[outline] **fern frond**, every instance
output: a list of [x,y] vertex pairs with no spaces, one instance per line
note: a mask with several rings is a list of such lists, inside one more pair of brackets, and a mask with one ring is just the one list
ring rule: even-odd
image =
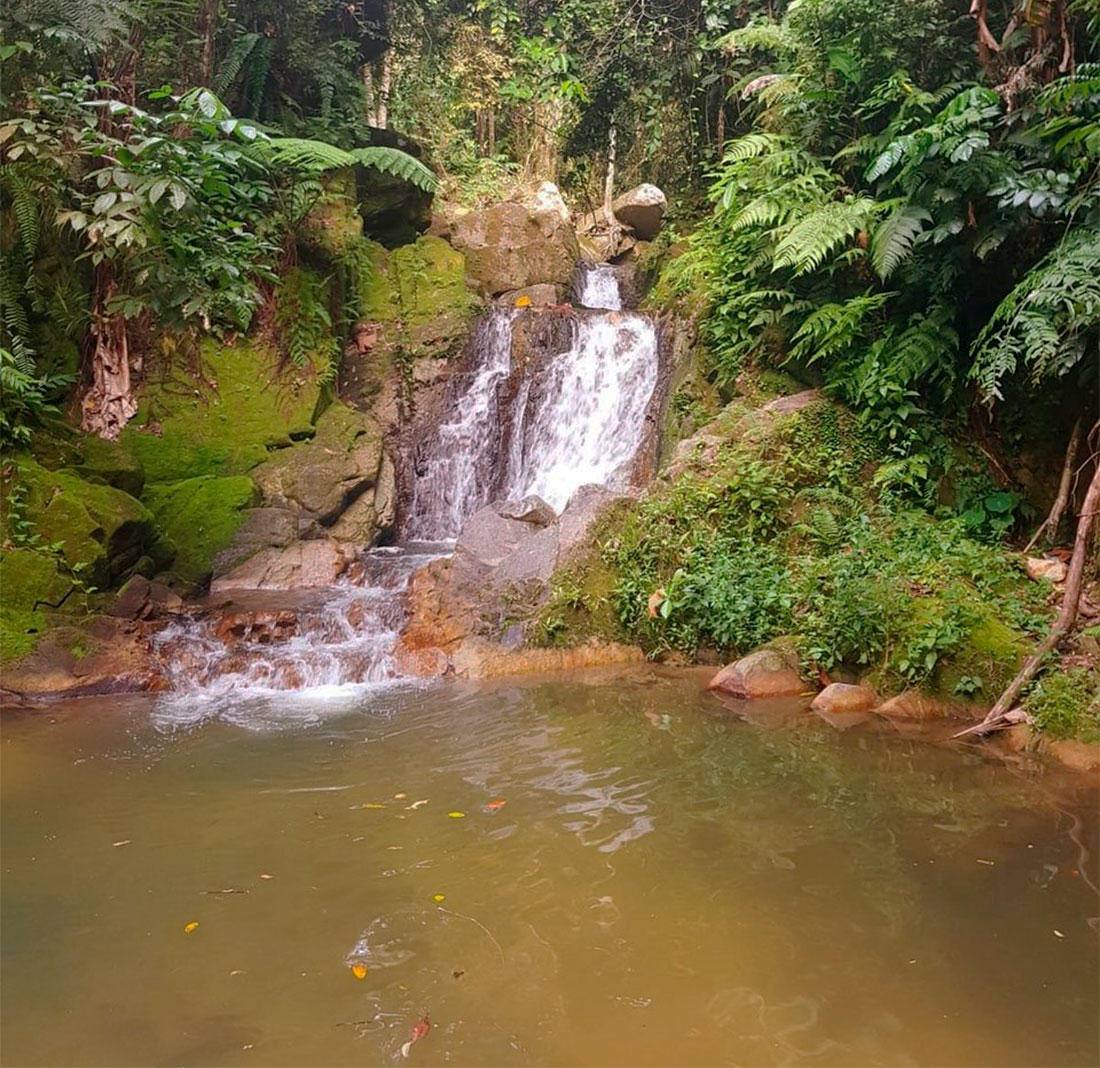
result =
[[1072,232],[1019,282],[1000,304],[976,341],[970,377],[988,400],[1002,399],[1005,380],[1023,372],[1034,383],[1066,376],[1084,357],[1091,347],[1094,355],[1100,336],[1100,231],[1085,226]]
[[356,162],[351,153],[322,141],[300,138],[284,138],[271,139],[257,144],[252,151],[257,156],[269,162],[295,170],[310,173],[352,166]]
[[804,360],[808,363],[823,361],[831,363],[846,356],[866,334],[870,327],[872,317],[897,293],[891,292],[868,293],[842,302],[824,304],[807,317],[792,338],[791,358]]
[[349,153],[354,162],[397,177],[429,193],[433,193],[437,186],[437,178],[428,167],[413,156],[399,149],[379,146],[372,146],[354,150]]
[[0,258],[0,316],[8,347],[19,371],[29,375],[35,374],[35,353],[30,338],[30,327],[22,297],[21,288],[12,270],[7,255]]
[[723,157],[723,164],[730,164],[776,151],[785,146],[786,139],[778,135],[767,133],[750,133],[729,143]]
[[260,33],[245,33],[234,41],[214,76],[211,87],[218,96],[224,96],[236,80],[244,66],[246,61],[261,38]]
[[901,202],[901,206],[877,225],[871,233],[870,250],[872,264],[881,278],[885,280],[910,256],[925,224],[933,220],[928,210],[918,205]]
[[784,235],[775,248],[773,263],[775,269],[794,267],[796,276],[818,269],[827,258],[856,233],[866,228],[880,206],[874,199],[866,197],[850,197],[825,204],[800,220]]

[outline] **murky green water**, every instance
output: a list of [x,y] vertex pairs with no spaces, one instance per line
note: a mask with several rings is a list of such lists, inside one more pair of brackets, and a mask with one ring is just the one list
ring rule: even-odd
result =
[[238,720],[151,714],[147,702],[100,702],[6,718],[3,734],[3,1064],[10,1065],[390,1065],[424,1013],[433,1030],[409,1052],[408,1065],[1090,1065],[1098,1052],[1095,858],[1080,858],[1095,836],[1095,795],[1068,799],[1065,786],[984,757],[910,740],[885,727],[838,732],[818,721],[783,730],[747,724],[700,689],[699,677],[639,670],[558,680],[451,687],[205,711]]

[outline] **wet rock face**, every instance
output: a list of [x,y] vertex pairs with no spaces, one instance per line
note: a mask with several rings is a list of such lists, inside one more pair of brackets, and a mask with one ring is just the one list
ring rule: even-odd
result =
[[331,587],[354,561],[357,554],[354,547],[329,540],[315,540],[295,543],[285,548],[270,548],[262,550],[226,574],[215,579],[211,584],[211,594],[220,594],[235,590],[288,590]]
[[[595,519],[622,496],[598,486],[586,486],[577,491],[560,517],[554,516],[545,501],[531,497],[519,502],[497,502],[478,511],[464,524],[451,559],[434,561],[414,576],[410,588],[410,620],[398,646],[408,652],[437,647],[451,654],[473,639],[498,639],[516,618],[528,613],[544,600],[554,568],[566,564],[581,547]],[[514,629],[510,641],[518,645]]]
[[566,208],[556,188],[546,182],[528,203],[507,202],[459,215],[452,223],[452,244],[465,255],[467,271],[485,293],[495,296],[505,292],[541,284],[568,285],[579,256],[579,246]]

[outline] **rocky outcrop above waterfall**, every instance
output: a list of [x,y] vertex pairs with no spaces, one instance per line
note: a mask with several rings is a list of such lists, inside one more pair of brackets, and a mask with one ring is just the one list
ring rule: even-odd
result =
[[484,293],[491,296],[540,284],[566,285],[570,280],[579,257],[579,248],[568,210],[555,186],[545,183],[534,196],[523,203],[511,201],[457,215],[451,223],[451,242],[465,255],[467,272]]
[[664,192],[656,186],[648,183],[643,183],[616,198],[613,203],[613,211],[616,218],[621,224],[631,229],[640,240],[649,241],[655,238],[661,227],[668,204]]

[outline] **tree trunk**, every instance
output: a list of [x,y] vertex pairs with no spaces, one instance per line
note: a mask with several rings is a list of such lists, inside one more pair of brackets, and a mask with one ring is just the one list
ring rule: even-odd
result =
[[366,100],[366,121],[368,126],[377,128],[377,118],[373,72],[371,64],[367,63],[361,66],[360,72]]
[[388,129],[388,109],[392,84],[393,68],[393,50],[392,46],[386,49],[381,58],[377,108],[375,125],[381,129]]
[[115,441],[125,425],[138,409],[132,391],[130,359],[126,323],[122,315],[107,309],[117,290],[112,265],[103,261],[95,270],[95,303],[92,316],[91,334],[93,346],[91,358],[91,381],[81,403],[81,426],[84,431]]
[[496,153],[495,109],[491,104],[488,109],[487,120],[487,155],[491,158],[495,157]]
[[718,109],[716,121],[716,140],[717,152],[720,160],[723,155],[726,130],[725,102],[725,85],[724,79],[720,82],[719,89],[719,96]]
[[199,10],[199,21],[198,32],[202,42],[200,84],[205,87],[210,88],[213,79],[215,34],[217,17],[217,0],[202,0]]
[[1065,587],[1062,607],[1046,638],[1029,658],[982,722],[956,734],[956,738],[974,734],[982,734],[998,729],[1006,720],[1006,716],[1038,671],[1047,655],[1054,650],[1072,629],[1077,617],[1094,521],[1100,506],[1100,459],[1098,459],[1078,520],[1075,542]]
[[1066,507],[1068,503],[1073,479],[1076,457],[1080,446],[1083,429],[1083,415],[1078,417],[1073,427],[1067,448],[1057,496],[1046,518],[1037,530],[1025,549],[1025,553],[1030,552],[1045,533],[1050,540],[1055,540]]
[[608,141],[608,158],[604,189],[604,208],[609,226],[613,224],[614,218],[612,205],[615,174],[617,130],[614,118],[612,118],[609,128]]

